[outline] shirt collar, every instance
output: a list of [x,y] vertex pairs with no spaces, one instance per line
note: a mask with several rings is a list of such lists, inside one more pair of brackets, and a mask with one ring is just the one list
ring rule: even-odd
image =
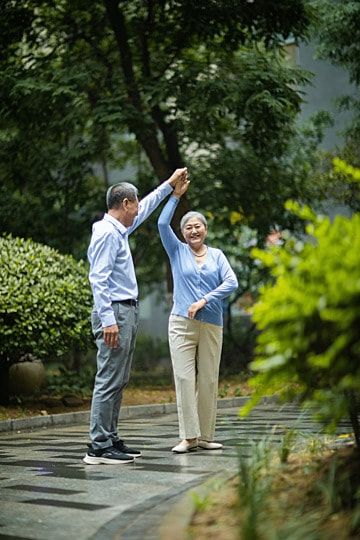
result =
[[127,228],[120,222],[112,216],[107,213],[105,213],[103,219],[106,221],[111,222],[122,235],[125,235],[127,231]]

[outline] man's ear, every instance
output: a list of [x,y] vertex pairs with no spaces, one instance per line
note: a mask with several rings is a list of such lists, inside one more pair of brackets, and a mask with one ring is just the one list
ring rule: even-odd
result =
[[129,199],[128,198],[124,198],[122,202],[123,208],[126,209],[127,209],[129,201]]

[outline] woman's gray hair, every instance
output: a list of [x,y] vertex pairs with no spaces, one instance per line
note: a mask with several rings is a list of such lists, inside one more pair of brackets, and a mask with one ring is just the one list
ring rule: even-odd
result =
[[124,199],[126,198],[131,201],[135,201],[137,197],[138,193],[137,189],[133,184],[126,182],[122,182],[109,187],[106,194],[106,203],[109,210],[113,208],[119,208]]
[[207,221],[204,215],[198,212],[194,211],[188,211],[182,218],[180,224],[180,230],[183,230],[187,222],[191,219],[196,218],[202,222],[207,229]]

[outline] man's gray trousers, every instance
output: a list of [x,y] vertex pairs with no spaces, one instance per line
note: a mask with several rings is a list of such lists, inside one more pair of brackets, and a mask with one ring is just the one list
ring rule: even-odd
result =
[[119,330],[119,348],[112,349],[105,345],[103,337],[103,330],[98,313],[94,309],[91,316],[92,328],[98,350],[97,357],[97,369],[92,400],[90,422],[90,437],[93,448],[97,450],[112,446],[113,442],[119,439],[117,431],[117,427],[123,391],[129,380],[132,358],[134,350],[138,325],[138,307],[120,303],[115,301],[112,305]]

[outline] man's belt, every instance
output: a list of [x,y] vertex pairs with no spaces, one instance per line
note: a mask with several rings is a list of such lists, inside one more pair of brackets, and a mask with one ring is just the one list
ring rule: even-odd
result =
[[134,306],[132,307],[137,307],[138,305],[138,300],[130,299],[124,299],[126,300],[113,301],[113,303],[119,303],[125,305]]

